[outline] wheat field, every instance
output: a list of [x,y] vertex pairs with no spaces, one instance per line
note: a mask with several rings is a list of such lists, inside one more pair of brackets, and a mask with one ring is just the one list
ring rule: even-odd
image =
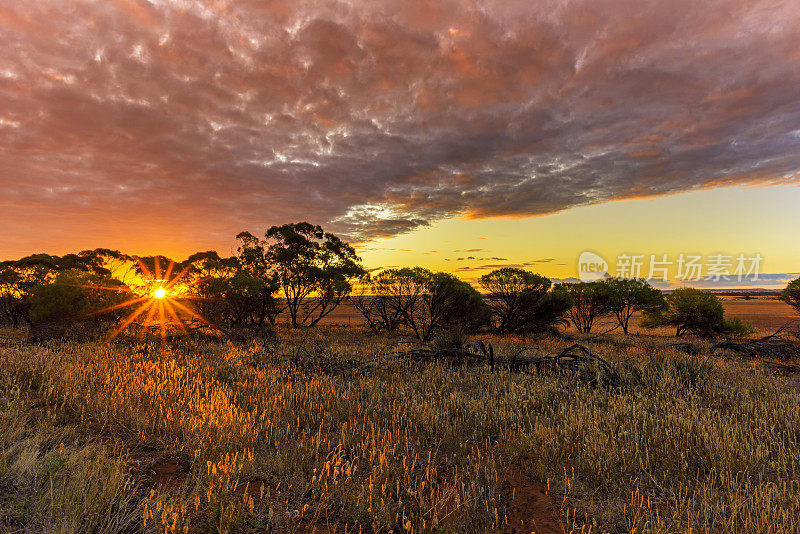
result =
[[[0,524],[2,532],[641,532],[800,532],[800,399],[796,377],[783,375],[759,362],[686,356],[656,338],[615,338],[615,343],[592,343],[592,351],[626,369],[632,385],[622,391],[593,386],[573,375],[492,370],[487,366],[439,361],[413,364],[396,359],[388,338],[366,336],[357,329],[327,327],[315,330],[279,330],[275,337],[241,344],[217,342],[121,342],[109,345],[65,343],[0,347]],[[489,338],[498,354],[509,354],[525,344],[543,355],[565,347],[567,339]]]

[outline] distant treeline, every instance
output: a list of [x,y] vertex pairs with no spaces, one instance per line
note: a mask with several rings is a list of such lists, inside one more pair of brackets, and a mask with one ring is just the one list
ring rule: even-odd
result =
[[[665,294],[641,279],[609,278],[595,282],[554,284],[543,275],[516,268],[501,268],[484,275],[478,281],[482,292],[451,274],[415,267],[383,270],[370,276],[352,246],[319,226],[303,222],[270,227],[261,239],[248,232],[239,233],[237,255],[225,258],[213,251],[197,252],[181,263],[162,256],[139,257],[104,248],[59,256],[39,254],[0,263],[0,322],[30,329],[33,337],[95,336],[124,321],[133,327],[146,328],[149,322],[164,325],[152,312],[137,317],[131,308],[160,294],[186,313],[179,314],[183,329],[216,329],[223,332],[264,331],[271,329],[281,315],[293,327],[314,326],[347,299],[363,317],[366,327],[375,333],[408,334],[426,342],[440,332],[455,329],[467,332],[490,331],[519,334],[548,332],[571,323],[579,332],[590,333],[601,318],[612,318],[618,329],[627,335],[632,315],[640,311],[644,327],[672,326],[676,335],[741,336],[753,330],[739,319],[725,319],[721,300],[713,293],[685,287]],[[784,289],[781,297],[800,311],[800,278]]]

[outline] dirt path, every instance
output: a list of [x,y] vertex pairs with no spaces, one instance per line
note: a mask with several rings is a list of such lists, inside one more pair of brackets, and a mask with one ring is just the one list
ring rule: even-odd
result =
[[501,496],[506,506],[506,515],[508,523],[504,529],[504,533],[509,534],[560,534],[564,533],[559,520],[559,511],[550,495],[546,494],[546,487],[530,478],[517,466],[512,466],[505,469],[502,480],[501,491]]

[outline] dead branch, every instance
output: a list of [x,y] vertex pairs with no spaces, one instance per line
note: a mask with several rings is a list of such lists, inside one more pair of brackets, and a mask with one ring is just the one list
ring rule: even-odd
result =
[[710,350],[711,355],[718,350],[727,350],[752,357],[771,358],[782,360],[790,360],[800,358],[800,343],[789,339],[781,334],[787,333],[791,323],[786,323],[771,334],[758,339],[739,342],[728,340],[721,341],[714,344]]

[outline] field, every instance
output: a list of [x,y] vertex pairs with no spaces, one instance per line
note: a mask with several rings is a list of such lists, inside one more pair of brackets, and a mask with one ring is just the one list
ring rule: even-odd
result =
[[[359,328],[325,327],[313,330],[278,330],[276,337],[240,344],[177,340],[171,343],[121,341],[110,345],[62,343],[48,345],[4,344],[0,354],[0,532],[702,532],[800,532],[800,399],[797,376],[763,362],[726,355],[696,358],[677,351],[670,338],[634,336],[591,341],[591,350],[614,364],[627,379],[625,388],[604,387],[579,375],[535,371],[515,372],[467,362],[438,361],[413,363],[400,359],[396,340],[364,334]],[[553,354],[576,340],[564,338],[521,339],[488,337],[498,356],[513,354],[525,344],[536,354]]]

